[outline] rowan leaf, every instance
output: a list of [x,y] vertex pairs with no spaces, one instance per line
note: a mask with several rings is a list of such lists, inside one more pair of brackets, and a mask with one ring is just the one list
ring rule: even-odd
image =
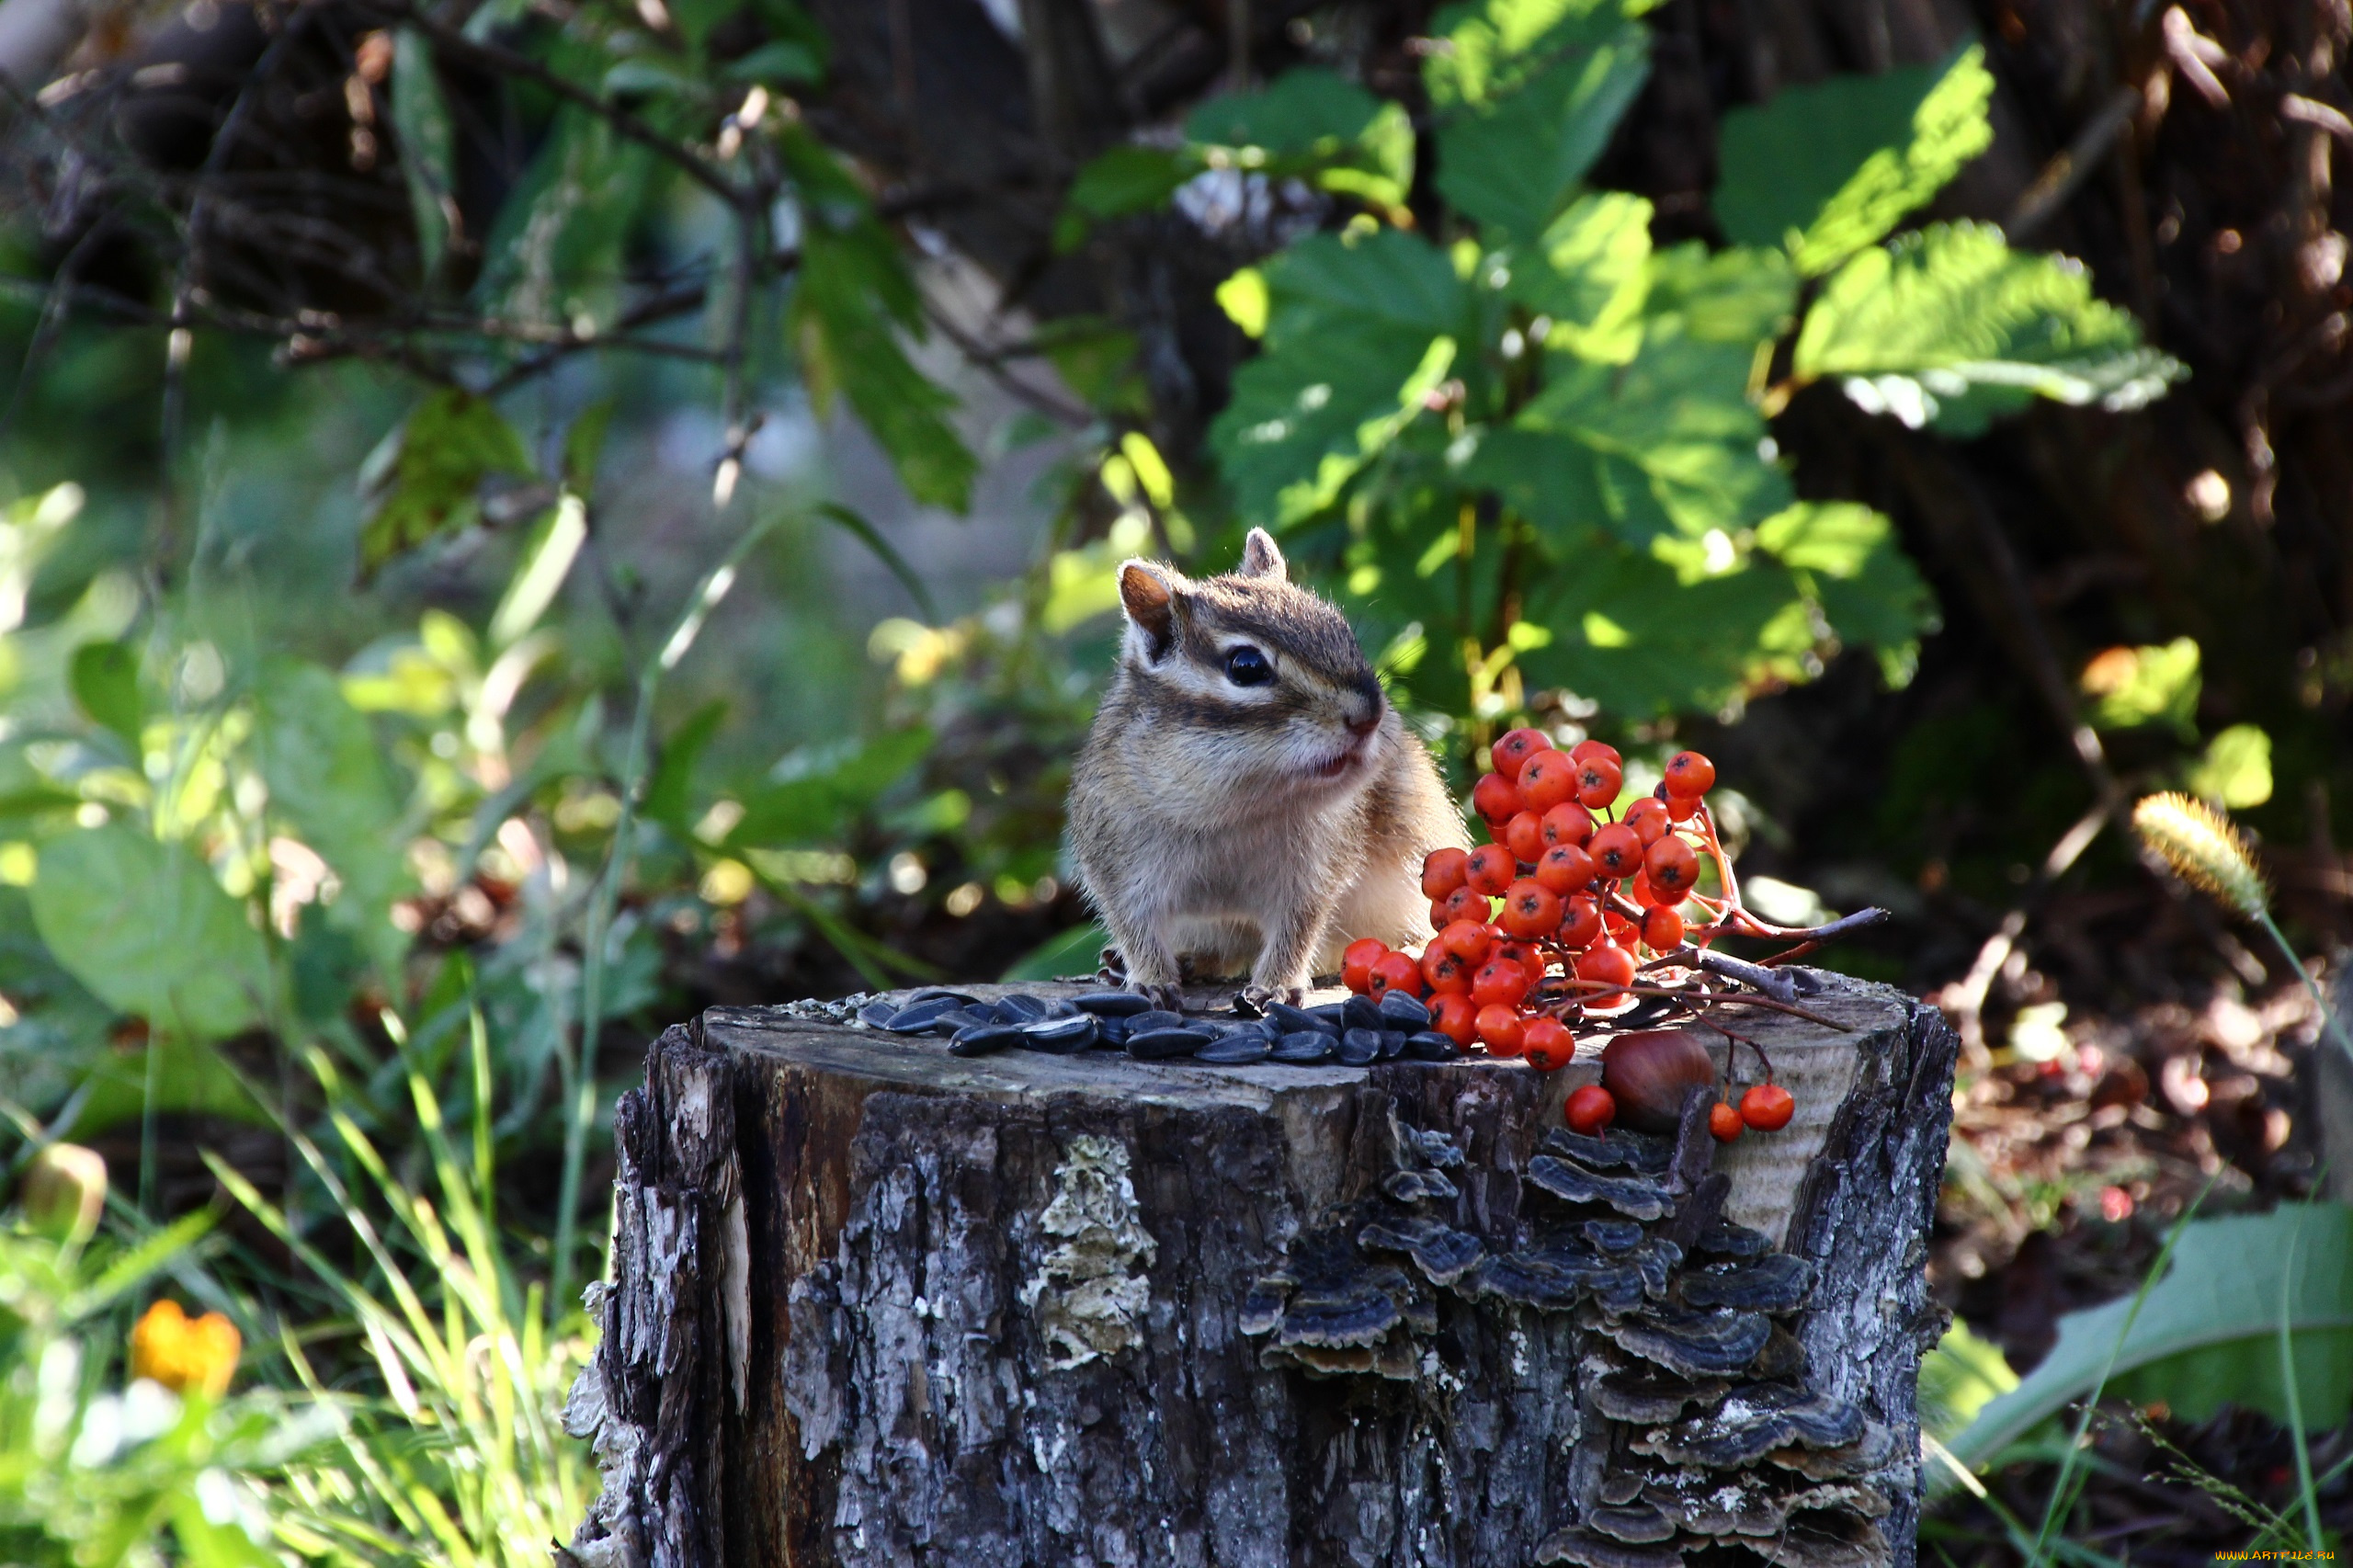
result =
[[1967,44],[1943,66],[1900,67],[1877,75],[1845,75],[1781,92],[1768,104],[1728,111],[1719,135],[1721,179],[1712,205],[1728,238],[1741,244],[1785,245],[1802,273],[1818,276],[1882,237],[1992,143],[1987,110],[1994,85],[1980,45]]
[[1829,279],[1801,329],[1792,365],[1798,381],[1840,377],[1849,398],[1869,412],[1892,414],[1915,428],[1927,424],[1953,435],[1976,435],[1996,415],[2014,412],[2038,394],[2068,403],[2122,411],[2150,403],[2187,372],[2176,360],[2145,346],[2131,314],[2094,296],[2087,270],[2070,258],[2012,250],[1994,225],[1934,224],[1854,256]]

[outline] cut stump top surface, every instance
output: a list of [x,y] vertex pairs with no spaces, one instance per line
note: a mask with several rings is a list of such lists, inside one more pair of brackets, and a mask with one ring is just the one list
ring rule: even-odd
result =
[[[1219,1066],[1185,1060],[1144,1061],[1102,1047],[1069,1057],[1018,1048],[976,1058],[952,1055],[944,1040],[837,1023],[779,1007],[712,1007],[703,1017],[704,1037],[710,1046],[885,1089],[1027,1101],[1078,1096],[1181,1108],[1232,1108],[1288,1119],[1364,1085],[1373,1069],[1338,1065]],[[1718,1152],[1715,1166],[1732,1177],[1726,1217],[1763,1231],[1779,1245],[1807,1165],[1824,1144],[1839,1108],[1853,1087],[1861,1040],[1906,1026],[1910,1000],[1895,990],[1823,973],[1824,989],[1803,1006],[1847,1028],[1849,1034],[1774,1009],[1736,1006],[1713,1011],[1722,1028],[1698,1026],[1722,1072],[1731,1051],[1733,1094],[1765,1076],[1756,1053],[1733,1040],[1724,1028],[1756,1043],[1773,1060],[1773,1080],[1790,1088],[1797,1106],[1790,1126],[1775,1133],[1749,1134]],[[1462,1077],[1533,1073],[1525,1062],[1474,1054],[1453,1062],[1382,1062],[1378,1073]],[[1599,1077],[1603,1033],[1582,1033],[1576,1060],[1548,1076],[1556,1099]],[[950,988],[985,1001],[1018,993],[1054,1002],[1101,988],[1088,983],[1043,983],[1019,985],[961,984]],[[1187,1014],[1232,1019],[1230,987],[1197,987],[1187,992]],[[1346,998],[1337,988],[1312,994],[1309,1006]],[[911,988],[881,998],[898,1003],[917,993]]]

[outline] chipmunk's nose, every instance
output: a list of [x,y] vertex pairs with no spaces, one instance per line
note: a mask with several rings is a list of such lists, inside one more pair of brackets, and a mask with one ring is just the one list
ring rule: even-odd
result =
[[1355,693],[1356,700],[1351,704],[1347,724],[1351,733],[1358,738],[1367,736],[1379,727],[1385,710],[1385,698],[1377,681],[1369,677]]

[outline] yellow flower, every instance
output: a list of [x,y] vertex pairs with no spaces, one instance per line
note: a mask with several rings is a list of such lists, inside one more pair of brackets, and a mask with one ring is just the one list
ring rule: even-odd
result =
[[216,1400],[226,1392],[241,1353],[241,1335],[224,1315],[213,1311],[191,1320],[176,1301],[160,1298],[145,1312],[132,1330],[130,1345],[131,1370],[133,1378],[148,1378],[181,1394],[198,1389]]
[[2222,813],[2204,801],[2173,791],[2143,798],[2133,810],[2132,824],[2145,844],[2183,880],[2217,899],[2239,915],[2251,920],[2264,915],[2268,896],[2246,842]]

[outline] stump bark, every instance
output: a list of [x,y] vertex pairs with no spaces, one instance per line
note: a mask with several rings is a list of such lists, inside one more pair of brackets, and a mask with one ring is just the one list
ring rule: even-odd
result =
[[1560,1127],[1563,1096],[1598,1073],[1588,1060],[1547,1075],[1515,1062],[1222,1068],[1104,1052],[953,1057],[943,1041],[831,1023],[800,1009],[714,1009],[654,1044],[643,1086],[620,1101],[612,1278],[595,1298],[604,1338],[567,1411],[567,1426],[594,1440],[607,1485],[569,1551],[592,1564],[1136,1564],[1653,1568],[1756,1559],[1814,1568],[1912,1561],[1921,1478],[1915,1410],[1917,1359],[1940,1329],[1922,1268],[1945,1150],[1955,1040],[1938,1014],[1901,993],[1828,976],[1808,1005],[1844,1030],[1759,1010],[1722,1016],[1766,1048],[1800,1108],[1789,1129],[1717,1148],[1688,1114],[1682,1139],[1579,1141]]

